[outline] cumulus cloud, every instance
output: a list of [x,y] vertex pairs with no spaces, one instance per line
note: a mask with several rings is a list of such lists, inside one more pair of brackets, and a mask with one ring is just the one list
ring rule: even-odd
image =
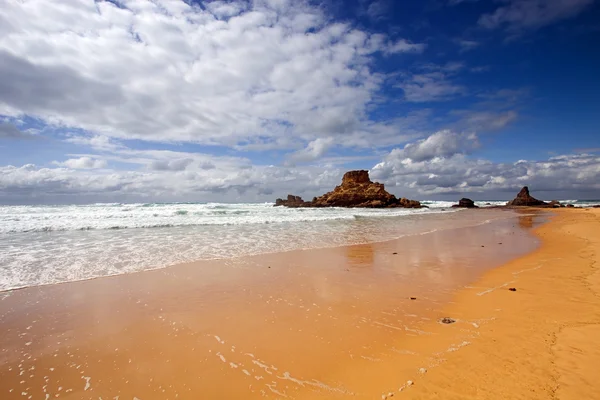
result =
[[478,22],[481,27],[488,29],[496,29],[504,27],[510,34],[515,35],[519,34],[527,30],[534,30],[549,25],[558,21],[574,17],[579,14],[594,2],[594,0],[507,0],[505,5],[499,7],[494,12],[482,15]]
[[[383,160],[371,169],[373,177],[394,186],[406,189],[412,189],[425,196],[433,195],[514,191],[525,185],[529,185],[537,191],[546,192],[595,191],[597,194],[600,189],[600,156],[591,154],[563,155],[540,161],[522,160],[512,163],[495,163],[489,160],[473,158],[469,157],[464,147],[474,149],[477,145],[475,138],[445,131],[436,133],[429,138],[416,142],[401,149],[392,150]],[[461,140],[468,142],[456,145]],[[468,140],[474,141],[469,145]]]
[[[180,0],[90,1],[52,2],[41,0],[4,2],[0,10],[0,20],[11,22],[3,25],[0,40],[0,115],[16,116],[29,115],[56,126],[81,129],[105,137],[171,142],[191,142],[232,147],[258,145],[292,149],[320,138],[335,137],[338,144],[351,145],[362,142],[343,140],[346,135],[374,137],[379,132],[378,124],[370,121],[366,111],[383,82],[382,77],[370,69],[376,53],[421,52],[425,46],[405,39],[391,41],[387,36],[369,33],[346,24],[333,22],[320,7],[313,6],[307,1],[208,1],[197,4]],[[292,135],[296,141],[281,140]]]
[[58,165],[73,169],[89,169],[104,168],[107,164],[106,160],[103,160],[95,158],[84,156],[84,157],[69,159],[63,162],[53,162]]
[[332,138],[318,138],[308,144],[306,148],[298,151],[292,154],[288,159],[292,162],[304,162],[313,161],[322,157],[333,144]]
[[414,162],[418,162],[430,160],[439,157],[446,157],[458,154],[466,154],[479,147],[479,143],[476,135],[472,134],[461,134],[447,130],[443,130],[433,134],[425,139],[420,140],[406,145],[403,149],[393,149],[389,157],[395,158],[408,159]]
[[234,165],[209,171],[200,167],[189,167],[182,171],[166,170],[127,171],[56,168],[45,168],[29,164],[20,167],[14,166],[0,166],[0,203],[20,203],[33,201],[56,202],[122,201],[126,199],[133,201],[142,201],[147,198],[156,201],[224,201],[228,202],[259,201],[272,201],[274,196],[282,196],[291,192],[299,194],[324,192],[337,184],[343,172],[339,169],[324,170],[316,167],[306,167],[302,169],[268,166],[244,168],[238,165]]
[[[0,203],[54,202],[141,201],[148,199],[155,201],[268,201],[292,193],[309,198],[327,191],[338,184],[345,169],[332,163],[326,168],[319,166],[256,166],[241,158],[212,156],[193,153],[126,149],[113,156],[115,161],[123,162],[127,160],[140,166],[137,170],[122,171],[109,168],[91,168],[101,156],[83,156],[50,168],[33,165],[0,167]],[[473,135],[441,130],[425,139],[416,140],[400,149],[392,150],[371,168],[372,178],[385,183],[392,192],[398,195],[426,198],[433,196],[484,193],[498,193],[509,192],[505,197],[511,197],[521,186],[528,185],[537,192],[568,193],[575,191],[590,193],[590,198],[600,193],[600,155],[589,153],[557,156],[546,160],[522,160],[512,163],[498,163],[474,157],[471,153],[478,145],[477,138]]]

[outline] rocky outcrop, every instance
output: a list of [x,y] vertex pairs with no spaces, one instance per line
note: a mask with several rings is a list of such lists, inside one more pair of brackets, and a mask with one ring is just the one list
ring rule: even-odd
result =
[[351,171],[346,173],[343,177],[341,186],[336,186],[334,190],[314,199],[313,205],[319,207],[386,207],[397,203],[397,199],[386,191],[383,184],[371,182],[367,171],[363,170],[361,171]]
[[561,204],[559,201],[555,200],[551,200],[548,204],[548,206],[554,208],[558,208],[565,207],[565,205]]
[[301,207],[306,203],[300,196],[296,196],[289,194],[286,199],[282,199],[280,198],[276,199],[275,206],[299,207]]
[[315,197],[312,202],[305,202],[297,196],[289,195],[287,200],[278,199],[275,205],[280,205],[290,207],[352,207],[375,208],[391,208],[395,207],[408,208],[422,208],[420,202],[404,198],[398,199],[393,195],[386,191],[383,184],[376,182],[372,182],[369,177],[368,171],[364,170],[357,171],[348,171],[343,177],[341,185],[335,187],[333,191],[327,193],[319,197]]
[[530,195],[529,190],[527,186],[524,186],[518,194],[516,198],[506,204],[509,206],[547,206],[548,204],[540,200],[534,198]]
[[476,206],[473,200],[467,198],[464,198],[460,199],[458,204],[451,206],[454,208],[478,208],[478,206]]

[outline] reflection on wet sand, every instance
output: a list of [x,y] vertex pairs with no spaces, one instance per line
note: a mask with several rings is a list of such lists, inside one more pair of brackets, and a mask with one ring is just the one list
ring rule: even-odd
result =
[[527,216],[522,216],[518,217],[519,226],[525,229],[529,229],[533,228],[534,224],[534,217],[530,215],[525,215]]
[[138,399],[207,398],[375,398],[367,383],[389,378],[384,375],[361,379],[373,363],[400,363],[419,349],[407,348],[410,338],[429,334],[424,326],[439,317],[438,311],[455,290],[469,283],[487,269],[533,249],[536,243],[512,218],[472,227],[444,230],[387,242],[336,248],[273,254],[230,260],[193,263],[157,271],[16,291],[0,302],[2,349],[0,361],[0,393],[7,398],[106,398]]
[[375,250],[373,244],[365,244],[361,245],[349,246],[345,248],[346,256],[347,261],[350,266],[371,267],[373,266],[375,258]]

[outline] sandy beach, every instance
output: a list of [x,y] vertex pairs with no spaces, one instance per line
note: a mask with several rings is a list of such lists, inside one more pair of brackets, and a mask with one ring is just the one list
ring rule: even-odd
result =
[[[304,251],[297,251],[181,265],[164,269],[71,283],[30,288],[1,294],[0,309],[1,322],[0,391],[2,398],[133,399],[293,398],[304,399],[351,398],[377,399],[390,396],[420,399],[508,398],[541,399],[600,398],[599,386],[593,379],[600,357],[600,297],[600,277],[595,266],[598,243],[598,209],[529,212],[481,225],[448,229],[386,242]],[[468,213],[513,213],[500,210],[475,210]],[[450,317],[456,322],[442,325],[440,318]]]
[[[473,340],[459,351],[444,356],[439,368],[431,368],[424,377],[414,374],[415,385],[402,394],[407,398],[422,399],[507,399],[600,399],[600,384],[597,379],[597,367],[600,363],[600,273],[598,269],[600,210],[557,210],[551,222],[537,229],[536,233],[542,240],[542,246],[534,252],[487,273],[471,287],[460,291],[452,303],[445,310],[448,315],[461,321],[481,321],[476,328],[467,324],[439,327],[435,330],[444,338],[465,329],[471,331]],[[423,347],[429,352],[433,346],[445,347],[438,341],[433,340]],[[507,287],[515,287],[516,292],[507,291]]]

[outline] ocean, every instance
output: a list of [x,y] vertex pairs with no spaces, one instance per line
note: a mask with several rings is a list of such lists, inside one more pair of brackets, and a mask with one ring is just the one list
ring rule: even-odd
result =
[[[423,201],[430,208],[418,209],[384,209],[306,208],[294,209],[274,207],[272,203],[256,204],[186,203],[110,204],[43,206],[0,206],[0,291],[26,287],[81,280],[104,276],[129,273],[199,260],[235,258],[240,256],[383,241],[408,235],[425,234],[431,231],[490,222],[489,217],[466,216],[459,210],[450,208],[453,202]],[[475,203],[482,207],[505,204],[505,201],[484,201]],[[579,207],[600,204],[600,202],[567,201]]]

